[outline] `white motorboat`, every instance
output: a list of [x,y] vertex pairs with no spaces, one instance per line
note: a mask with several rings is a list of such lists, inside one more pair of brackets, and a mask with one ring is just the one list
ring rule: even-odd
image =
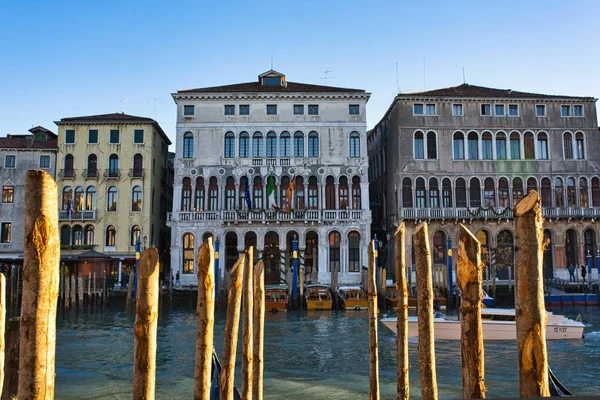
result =
[[[515,309],[481,308],[483,336],[484,340],[516,340]],[[560,315],[556,315],[551,312],[547,312],[548,316],[546,330],[546,340],[569,339],[583,339],[584,324],[578,321],[573,320]],[[456,318],[448,317],[441,313],[435,311],[434,318],[434,335],[436,340],[460,340],[461,336],[461,326],[460,321]],[[408,316],[408,329],[409,337],[418,337],[418,320],[416,316]],[[397,321],[396,317],[390,317],[380,320],[384,325],[396,334]]]

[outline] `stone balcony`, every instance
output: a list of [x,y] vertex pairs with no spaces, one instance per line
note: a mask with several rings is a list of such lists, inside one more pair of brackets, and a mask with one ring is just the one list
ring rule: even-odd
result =
[[205,211],[175,212],[168,214],[168,221],[173,222],[188,222],[211,221],[218,221],[223,224],[228,224],[277,223],[317,223],[322,224],[345,223],[354,223],[371,218],[370,211],[360,210],[318,210],[311,209],[307,210],[293,210],[289,213],[279,210],[239,210]]
[[59,221],[96,221],[96,210],[88,210],[86,211],[72,211],[70,216],[67,211],[59,211]]
[[[509,208],[497,208],[484,209],[452,208],[403,208],[401,211],[400,219],[427,220],[450,220],[454,219],[458,220],[483,219],[506,219],[513,218],[513,211]],[[596,218],[600,217],[600,207],[586,208],[570,208],[542,207],[542,213],[545,219]]]

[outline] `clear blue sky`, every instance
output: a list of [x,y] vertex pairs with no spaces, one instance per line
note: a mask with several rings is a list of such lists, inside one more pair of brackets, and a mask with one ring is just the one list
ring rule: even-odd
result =
[[170,93],[180,89],[251,81],[269,68],[272,53],[275,69],[285,74],[290,81],[323,84],[324,70],[332,70],[330,85],[365,89],[373,94],[367,106],[369,128],[376,124],[386,111],[398,87],[403,92],[460,85],[464,66],[468,84],[544,93],[600,97],[600,1],[529,0],[492,2],[484,1],[302,1],[289,2],[277,1],[197,1],[20,1],[0,0],[0,134],[25,132],[32,126],[41,125],[56,131],[53,121],[64,117],[119,112],[123,98],[125,113],[154,117],[154,97],[156,101],[156,119],[173,140],[176,112]]

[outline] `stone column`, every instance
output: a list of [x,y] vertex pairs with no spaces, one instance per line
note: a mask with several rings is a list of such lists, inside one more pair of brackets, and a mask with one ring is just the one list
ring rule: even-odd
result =
[[308,208],[309,200],[308,194],[309,182],[309,177],[305,177],[304,182],[304,203],[307,208]]
[[204,204],[203,211],[209,210],[210,206],[210,186],[207,180],[205,180],[204,191]]
[[239,205],[239,194],[240,184],[237,184],[236,182],[235,187],[234,209],[238,209]]
[[339,183],[334,183],[335,191],[335,209],[338,210],[340,209],[339,200]]
[[176,184],[178,185],[174,185],[173,196],[173,213],[177,213],[176,212],[181,210],[181,203],[182,189],[182,185],[180,184]]

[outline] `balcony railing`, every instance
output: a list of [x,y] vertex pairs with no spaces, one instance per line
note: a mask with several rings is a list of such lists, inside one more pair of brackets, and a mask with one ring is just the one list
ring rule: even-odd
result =
[[309,209],[305,210],[293,210],[289,213],[281,210],[234,210],[212,211],[196,211],[168,213],[168,221],[220,221],[224,223],[283,222],[324,222],[328,223],[341,222],[354,222],[370,216],[370,214],[365,214],[365,210],[320,210]]
[[130,169],[128,175],[131,178],[144,178],[145,175],[145,171],[142,169]]
[[61,169],[58,174],[59,179],[74,179],[76,174],[74,169]]
[[[490,219],[513,218],[513,211],[509,208],[474,209],[460,208],[403,208],[401,212],[402,219]],[[588,208],[566,208],[544,207],[541,212],[545,218],[596,218],[600,217],[600,207]]]
[[88,179],[97,179],[98,177],[98,170],[96,169],[94,170],[84,169],[82,175],[83,178]]
[[59,221],[96,221],[96,210],[85,210],[83,211],[71,211],[69,216],[69,211],[59,211]]
[[103,176],[107,179],[120,179],[120,169],[116,169],[118,170],[105,170]]

